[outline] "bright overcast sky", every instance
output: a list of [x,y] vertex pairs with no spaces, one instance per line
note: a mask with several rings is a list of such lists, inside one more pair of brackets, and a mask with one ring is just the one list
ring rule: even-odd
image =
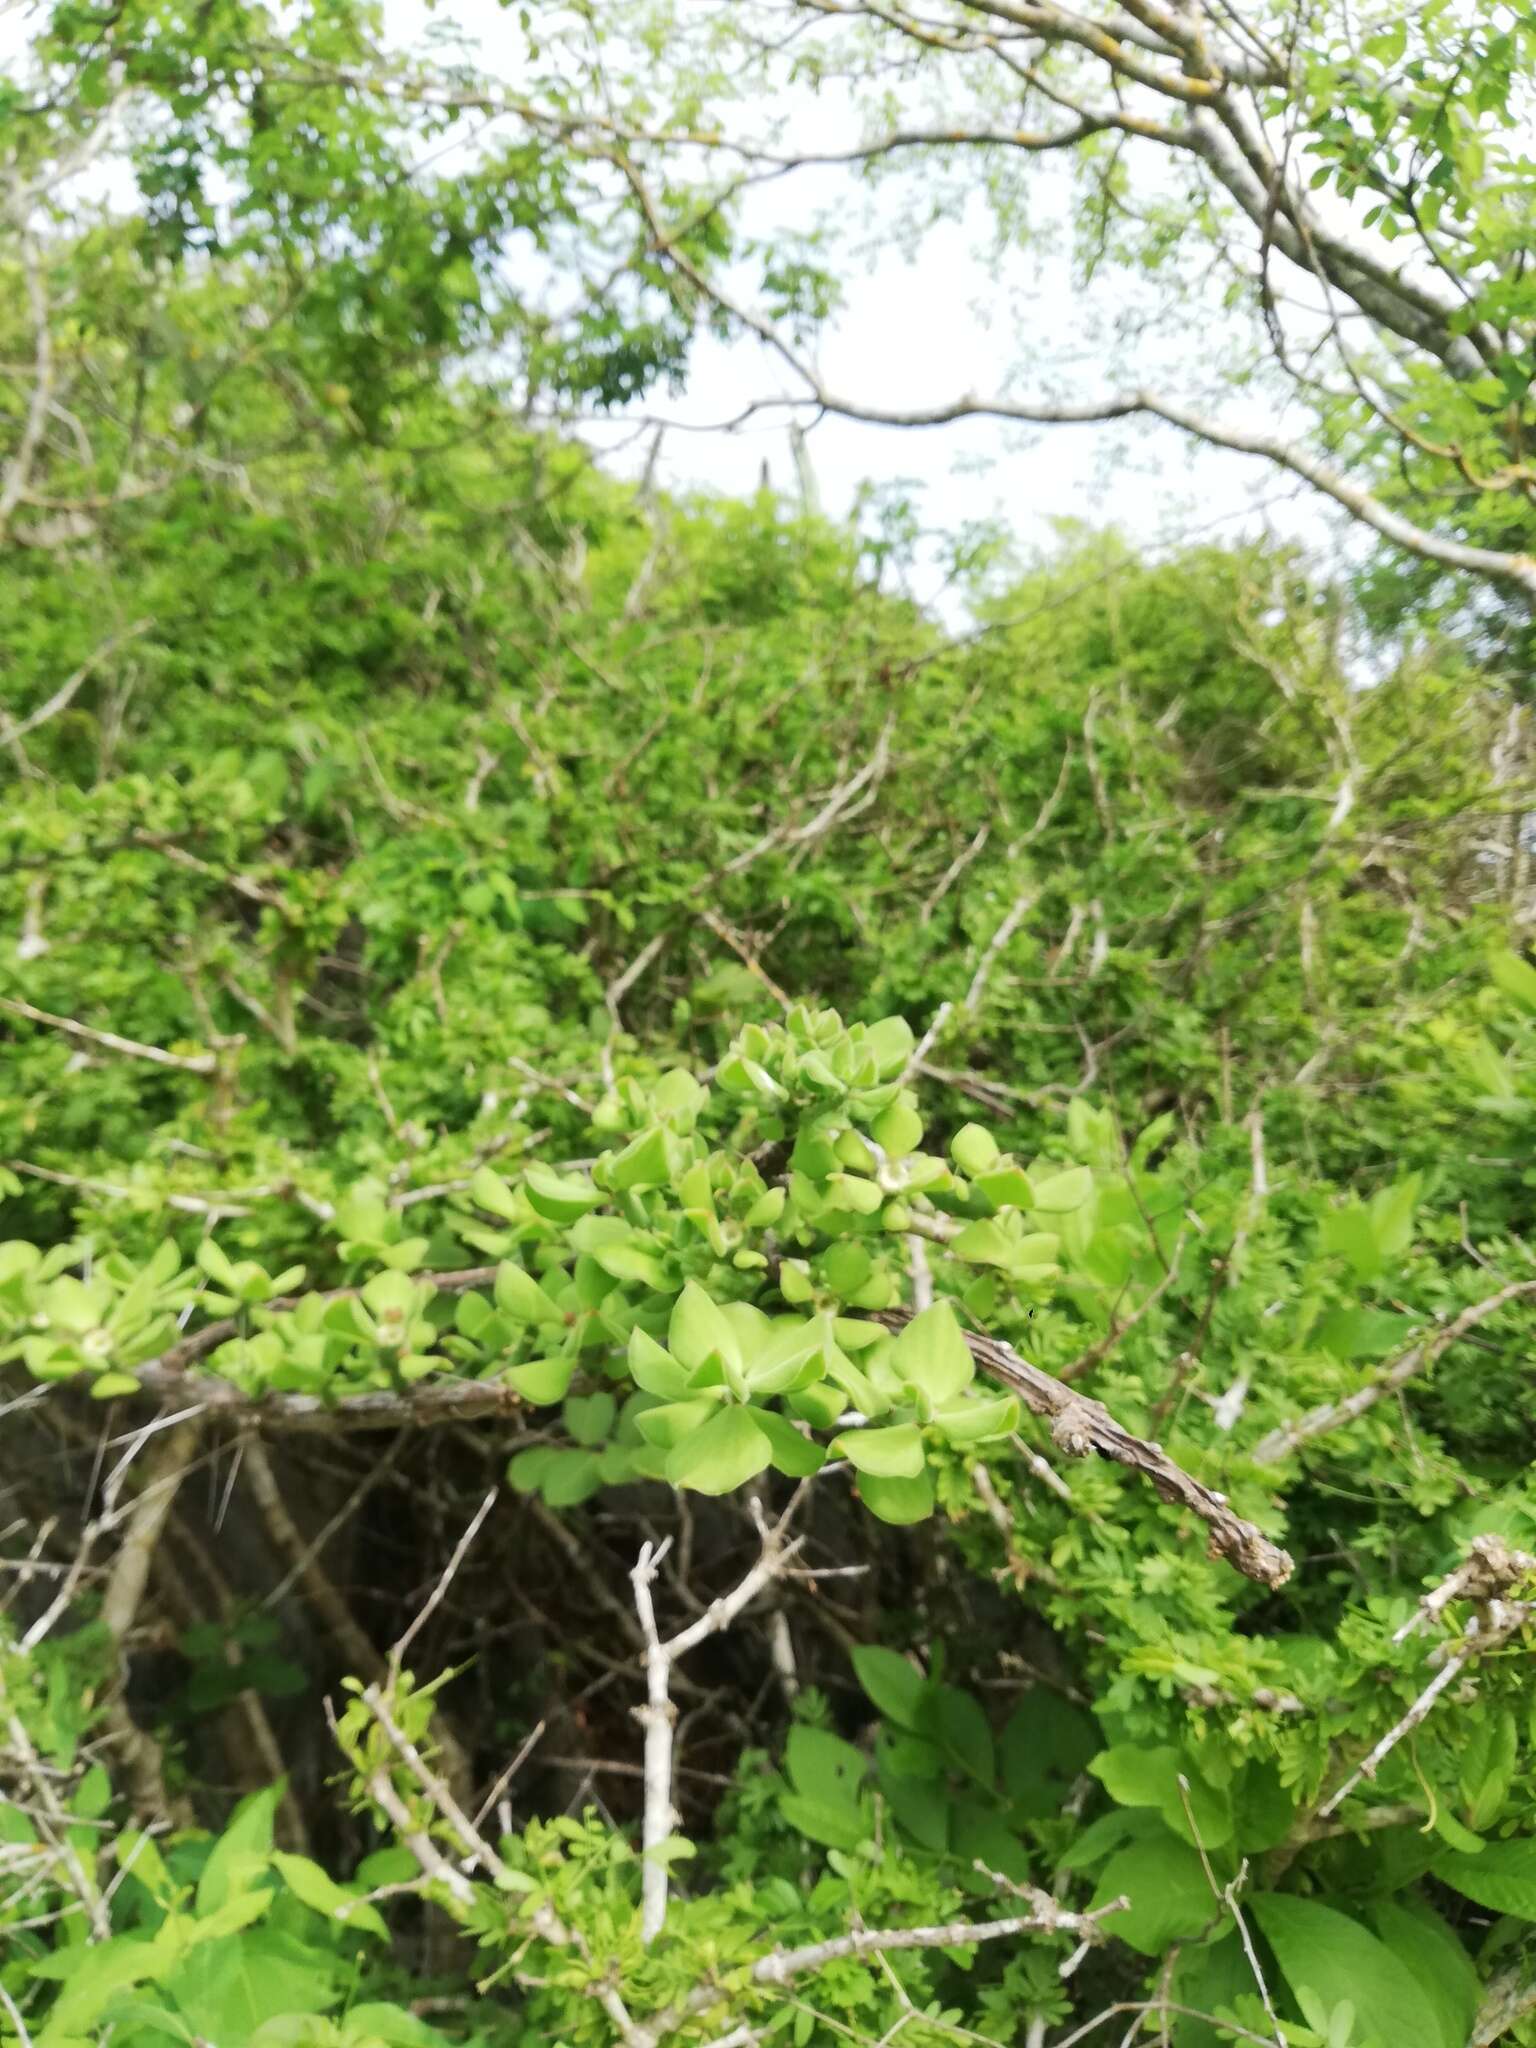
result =
[[[814,427],[808,446],[822,510],[845,517],[863,486],[910,489],[925,527],[953,534],[973,520],[1000,519],[1026,550],[1051,548],[1056,520],[1112,525],[1145,546],[1176,546],[1183,538],[1225,541],[1269,532],[1320,547],[1339,532],[1311,493],[1255,459],[1208,449],[1155,422],[1024,430],[982,420],[926,430],[875,427],[829,417]],[[1075,386],[1085,394],[1110,393],[1148,378],[1149,364],[1129,359],[1106,337],[1104,317],[1071,289],[1064,261],[1021,251],[1000,276],[986,254],[987,226],[979,207],[974,221],[926,229],[908,257],[891,249],[871,263],[855,257],[844,275],[844,306],[816,353],[827,386],[875,405],[936,405],[967,392],[998,391],[1034,350],[1070,365]],[[658,481],[743,495],[757,489],[765,466],[774,488],[792,496],[798,486],[785,415],[765,414],[733,434],[684,429],[736,415],[748,401],[795,390],[787,368],[754,339],[727,344],[703,337],[694,351],[686,390],[677,398],[655,393],[647,408],[680,423],[664,440]],[[814,167],[751,193],[744,225],[758,238],[809,226],[827,209],[857,221],[862,246],[893,240],[897,189],[853,186],[844,172]],[[408,45],[449,23],[474,40],[489,71],[514,40],[499,0],[383,0],[389,38]],[[37,14],[24,0],[0,0],[0,68],[18,56]],[[632,426],[590,436],[620,473],[639,473],[647,448]],[[856,140],[852,115],[807,102],[813,140],[823,148]],[[1179,352],[1220,346],[1208,331],[1178,342]],[[1054,169],[1038,167],[1049,208]],[[917,594],[930,595],[936,578],[920,577]]]
[[[982,420],[926,430],[878,427],[827,417],[810,433],[809,450],[822,509],[836,518],[848,514],[862,486],[911,486],[923,525],[949,533],[976,519],[999,518],[1026,549],[1051,547],[1055,522],[1068,517],[1116,527],[1145,545],[1176,545],[1183,536],[1221,541],[1271,532],[1318,546],[1335,531],[1312,493],[1255,459],[1207,448],[1156,422],[1024,430]],[[1083,392],[1112,392],[1146,379],[1147,365],[1122,359],[1071,290],[1064,261],[1020,254],[1017,273],[999,280],[986,254],[987,224],[978,208],[975,222],[930,227],[909,257],[890,250],[871,265],[859,258],[844,276],[844,306],[816,352],[826,385],[874,405],[915,406],[1000,389],[1032,347],[1031,319],[1052,355],[1070,357]],[[664,438],[659,482],[746,494],[758,488],[765,462],[774,488],[793,495],[797,476],[784,416],[769,413],[734,433],[673,431]],[[696,345],[684,394],[651,396],[646,411],[694,425],[730,419],[750,400],[796,390],[790,371],[753,339],[726,344],[704,337]],[[743,225],[758,238],[812,225],[821,211],[869,206],[870,223],[860,222],[860,243],[879,242],[899,203],[896,190],[853,187],[846,173],[816,167],[752,192]],[[475,40],[487,70],[510,45],[506,13],[494,0],[384,0],[391,37],[413,44],[428,24],[449,22]],[[631,431],[591,437],[610,446],[613,467],[638,473],[646,453]],[[826,132],[837,113],[822,102],[807,102],[814,142],[825,149],[857,140],[856,131]],[[1187,346],[1210,349],[1205,332]],[[1060,175],[1041,163],[1043,181]]]

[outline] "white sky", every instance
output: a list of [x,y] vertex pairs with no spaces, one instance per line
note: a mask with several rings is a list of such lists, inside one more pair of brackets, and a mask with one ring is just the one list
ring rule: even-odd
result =
[[[1023,430],[980,420],[934,429],[881,428],[829,417],[815,426],[808,443],[821,506],[834,519],[848,515],[862,486],[911,489],[924,527],[949,534],[976,520],[999,518],[1025,550],[1049,550],[1061,518],[1115,526],[1144,546],[1175,546],[1185,537],[1224,542],[1268,532],[1337,551],[1339,527],[1313,495],[1255,459],[1204,448],[1157,422]],[[987,225],[978,206],[973,220],[930,227],[906,255],[891,250],[844,272],[844,305],[815,356],[828,387],[876,405],[935,405],[966,392],[999,391],[1037,349],[1085,395],[1107,393],[1150,377],[1147,363],[1124,360],[1103,313],[1071,289],[1064,260],[1020,251],[1000,273],[985,253]],[[645,409],[680,423],[665,438],[658,481],[746,495],[757,488],[765,461],[774,488],[794,496],[796,474],[784,415],[767,414],[735,433],[689,432],[682,425],[728,419],[748,401],[796,389],[787,368],[753,339],[726,344],[704,337],[697,343],[683,395],[652,394]],[[891,238],[900,200],[896,188],[853,186],[845,172],[814,167],[751,193],[744,224],[759,239],[810,225],[826,210],[856,222],[864,247]],[[489,70],[510,44],[507,15],[496,0],[383,0],[389,39],[410,44],[448,23],[479,42]],[[620,473],[638,474],[649,444],[630,427],[590,435]],[[16,59],[37,16],[33,6],[0,3],[0,68]],[[807,102],[815,142],[823,148],[856,139],[851,109],[834,136],[835,112]],[[1221,343],[1206,331],[1175,342],[1184,374]],[[939,584],[930,554],[914,593],[932,598]],[[1043,211],[1061,207],[1048,182],[1060,174],[1042,162]]]
[[[813,427],[808,444],[821,507],[834,518],[847,515],[864,485],[912,487],[922,524],[949,534],[978,519],[999,518],[1026,551],[1051,549],[1058,519],[1114,526],[1145,546],[1175,546],[1184,536],[1221,542],[1270,533],[1337,550],[1340,526],[1311,491],[1257,460],[1203,447],[1159,422],[1024,430],[988,420],[930,429],[883,428],[828,416]],[[1000,275],[987,252],[989,225],[979,205],[970,221],[929,227],[909,253],[899,253],[898,188],[857,186],[843,170],[814,166],[749,194],[742,225],[759,240],[809,226],[829,211],[857,230],[859,244],[897,244],[843,273],[845,304],[815,353],[826,387],[876,406],[936,406],[967,392],[999,392],[1033,351],[1067,364],[1083,395],[1109,393],[1157,377],[1115,348],[1102,303],[1090,309],[1071,288],[1065,259],[1020,252]],[[668,432],[657,479],[672,487],[702,486],[740,495],[757,489],[765,461],[772,486],[793,497],[798,485],[785,414],[768,413],[733,433]],[[753,338],[725,344],[704,336],[695,347],[684,394],[653,393],[642,410],[685,424],[728,420],[753,399],[797,391],[792,372]],[[391,38],[414,44],[431,25],[448,22],[476,41],[488,71],[512,42],[499,0],[384,0]],[[793,114],[796,139],[825,150],[861,140],[853,110],[809,100]],[[590,435],[622,473],[638,474],[649,444],[624,428]],[[1040,161],[1041,211],[1061,210],[1066,187],[1059,171]],[[1186,387],[1190,356],[1209,375],[1210,331],[1177,342]],[[915,592],[931,597],[939,580],[930,563]],[[1250,407],[1244,423],[1264,422],[1263,408]]]

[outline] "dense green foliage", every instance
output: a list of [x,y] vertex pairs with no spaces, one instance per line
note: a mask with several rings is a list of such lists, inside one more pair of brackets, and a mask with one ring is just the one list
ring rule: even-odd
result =
[[[5,117],[17,177],[89,135],[99,82],[149,98],[131,214],[24,223],[3,324],[8,430],[0,563],[0,2042],[749,2048],[759,2041],[1416,2048],[1536,2041],[1536,1719],[1530,1708],[1536,1059],[1526,714],[1466,643],[1439,640],[1398,584],[1399,638],[1363,663],[1353,599],[1271,553],[1208,547],[1153,565],[1117,538],[1068,528],[1052,558],[977,572],[972,631],[946,631],[889,588],[891,535],[612,482],[526,402],[557,387],[606,405],[677,367],[692,318],[558,147],[441,188],[395,175],[430,134],[335,81],[374,52],[364,15],[306,12],[285,57],[256,10],[54,10],[47,105]],[[514,226],[572,279],[626,261],[633,303],[587,295],[567,322],[489,289]]]

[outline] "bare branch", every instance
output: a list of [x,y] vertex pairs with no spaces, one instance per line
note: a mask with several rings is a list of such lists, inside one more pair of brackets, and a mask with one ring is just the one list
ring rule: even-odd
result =
[[1273,1464],[1303,1444],[1359,1418],[1384,1397],[1397,1391],[1409,1380],[1435,1363],[1444,1351],[1510,1301],[1536,1295],[1536,1280],[1512,1283],[1465,1310],[1428,1342],[1416,1344],[1349,1396],[1319,1406],[1264,1436],[1247,1455],[1258,1465]]
[[204,1075],[216,1074],[219,1064],[216,1054],[181,1055],[38,1009],[21,999],[0,997],[0,1012],[59,1031],[82,1042],[173,1069]]
[[[1070,1456],[1100,1455],[1142,1473],[1166,1502],[1190,1509],[1209,1525],[1211,1550],[1248,1577],[1275,1588],[1287,1582],[1293,1570],[1292,1557],[1253,1524],[1236,1515],[1224,1494],[1211,1490],[1174,1463],[1161,1446],[1135,1436],[1116,1421],[1101,1403],[1072,1390],[1052,1375],[1024,1360],[1004,1341],[968,1330],[964,1338],[979,1368],[1013,1392],[1034,1413],[1048,1420],[1056,1446]],[[897,1330],[911,1318],[909,1310],[872,1311],[870,1319]]]

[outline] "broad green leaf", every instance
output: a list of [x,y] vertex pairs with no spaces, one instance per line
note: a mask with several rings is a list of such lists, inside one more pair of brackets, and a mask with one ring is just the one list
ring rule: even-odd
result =
[[670,1450],[684,1443],[720,1411],[718,1400],[704,1395],[693,1399],[668,1403],[638,1411],[635,1416],[635,1425],[645,1442]]
[[1039,1212],[1048,1214],[1067,1213],[1080,1209],[1088,1200],[1093,1191],[1093,1174],[1088,1167],[1078,1166],[1032,1180],[1032,1207]]
[[1377,1933],[1415,1982],[1427,2004],[1437,2013],[1444,2048],[1459,2048],[1470,2038],[1482,1991],[1477,1972],[1460,1939],[1428,1903],[1409,1892],[1373,1905],[1370,1912]]
[[751,1411],[737,1405],[720,1410],[669,1453],[666,1476],[673,1485],[716,1496],[733,1491],[762,1470],[771,1460],[772,1446],[766,1433],[759,1427]]
[[524,1185],[530,1202],[538,1214],[555,1223],[571,1223],[603,1205],[607,1197],[588,1181],[574,1176],[563,1176],[540,1164],[531,1164],[524,1171]]
[[537,1406],[553,1405],[563,1400],[574,1375],[575,1360],[557,1356],[528,1362],[508,1369],[503,1377],[525,1399]]
[[984,1711],[973,1696],[952,1686],[930,1684],[921,1702],[918,1719],[919,1731],[940,1746],[949,1758],[980,1784],[991,1786],[996,1771],[993,1738]]
[[991,1134],[983,1127],[974,1123],[967,1123],[955,1134],[950,1143],[950,1152],[957,1166],[968,1176],[980,1175],[995,1167],[1000,1157],[1000,1149]]
[[481,1165],[470,1178],[469,1191],[472,1199],[479,1208],[507,1222],[522,1221],[523,1214],[509,1185],[488,1166]]
[[751,1410],[752,1420],[769,1442],[773,1468],[788,1477],[801,1478],[820,1470],[828,1457],[825,1449],[793,1427],[787,1418],[770,1409],[755,1407]]
[[1003,1395],[966,1400],[935,1410],[933,1424],[954,1444],[967,1444],[1010,1435],[1018,1428],[1019,1404],[1013,1396]]
[[1353,2003],[1365,2032],[1379,2040],[1382,2048],[1453,2048],[1443,2040],[1437,2016],[1391,1949],[1357,1922],[1331,1907],[1292,1894],[1260,1893],[1245,1904],[1275,1954],[1282,1975],[1293,1996],[1308,1988],[1329,2008],[1348,2000]]
[[697,1283],[688,1281],[674,1305],[669,1324],[668,1346],[674,1358],[691,1371],[702,1367],[712,1356],[740,1372],[742,1365],[741,1346],[736,1332],[730,1321]]
[[511,1261],[504,1261],[498,1266],[494,1286],[496,1304],[515,1321],[538,1325],[562,1324],[565,1319],[563,1313],[550,1299],[538,1282]]
[[1167,1746],[1126,1744],[1103,1750],[1086,1765],[1119,1804],[1134,1807],[1156,1807],[1171,1831],[1185,1841],[1210,1849],[1224,1845],[1234,1833],[1229,1794],[1207,1784],[1179,1751]]
[[925,1469],[916,1477],[885,1477],[871,1473],[861,1474],[858,1489],[862,1501],[879,1520],[895,1525],[906,1525],[926,1519],[933,1511],[935,1499],[931,1474]]
[[234,1888],[245,1888],[270,1863],[273,1841],[273,1821],[283,1788],[281,1783],[251,1794],[239,1802],[229,1822],[210,1853],[198,1882],[196,1900],[199,1914],[212,1913],[224,1904]]
[[617,1412],[617,1404],[614,1395],[604,1390],[585,1397],[572,1396],[565,1401],[562,1416],[567,1431],[578,1446],[590,1447],[602,1442],[611,1434]]
[[663,1185],[670,1176],[668,1134],[663,1127],[657,1126],[634,1139],[612,1161],[608,1170],[608,1179],[613,1188],[620,1191],[643,1187],[653,1187]]
[[1497,1913],[1536,1922],[1536,1836],[1486,1843],[1477,1855],[1454,1854],[1438,1856],[1432,1867],[1436,1878],[1475,1903]]
[[1490,960],[1490,970],[1495,984],[1528,1012],[1536,1013],[1536,968],[1519,955],[1505,949],[1494,952]]
[[970,1384],[975,1372],[975,1364],[952,1309],[947,1303],[938,1303],[914,1317],[899,1333],[893,1349],[893,1367],[903,1380],[921,1389],[934,1403],[948,1401]]
[[91,1947],[73,1950],[63,1949],[30,1965],[31,1975],[41,1977],[67,1975],[68,1981],[49,2013],[46,2025],[33,2035],[37,2048],[49,2048],[88,2032],[117,1993],[155,1976],[164,1964],[164,1954],[149,1942],[117,1936]]
[[1196,1849],[1167,1835],[1159,1839],[1135,1843],[1114,1853],[1100,1874],[1090,1908],[1097,1911],[1121,1895],[1131,1901],[1128,1908],[1107,1918],[1105,1931],[1145,1955],[1161,1957],[1172,1944],[1196,1937],[1224,1916],[1224,1909],[1213,1894],[1201,1859]]
[[664,1348],[637,1326],[630,1333],[628,1352],[629,1372],[636,1385],[646,1392],[666,1401],[678,1401],[689,1391],[690,1375]]
[[829,1446],[833,1457],[846,1457],[860,1473],[889,1478],[914,1479],[923,1471],[924,1461],[921,1435],[915,1426],[907,1424],[845,1431]]
[[388,1929],[377,1909],[336,1884],[320,1866],[307,1857],[274,1850],[272,1861],[287,1885],[302,1902],[330,1919],[387,1939]]
[[859,1645],[851,1653],[854,1669],[862,1688],[887,1720],[909,1731],[916,1731],[918,1709],[928,1683],[926,1677],[904,1658],[890,1650],[876,1645]]
[[796,1792],[832,1807],[857,1807],[868,1770],[868,1759],[861,1750],[827,1731],[798,1723],[790,1729],[785,1748],[786,1772]]

